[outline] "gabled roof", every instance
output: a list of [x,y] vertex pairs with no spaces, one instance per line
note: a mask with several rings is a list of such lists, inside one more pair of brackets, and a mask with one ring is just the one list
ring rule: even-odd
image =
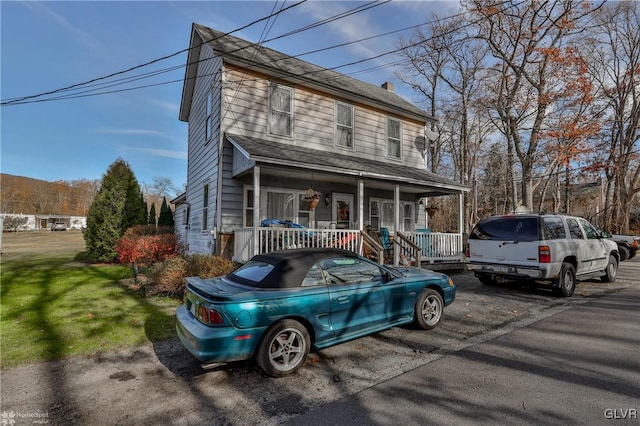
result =
[[421,187],[425,193],[432,195],[440,195],[463,191],[470,191],[468,187],[449,179],[439,176],[424,169],[408,167],[391,162],[375,161],[333,152],[329,152],[288,144],[284,144],[267,140],[231,134],[226,134],[226,139],[244,155],[250,160],[260,164],[267,164],[319,172],[358,177],[392,183]]
[[199,58],[201,44],[206,43],[211,47],[217,56],[222,57],[224,61],[254,70],[293,84],[298,84],[375,107],[398,115],[424,122],[434,119],[426,114],[426,112],[400,96],[384,88],[352,78],[334,71],[329,70],[271,49],[194,23],[192,29],[191,41],[185,76],[180,114],[180,119],[187,122],[195,83],[194,84]]

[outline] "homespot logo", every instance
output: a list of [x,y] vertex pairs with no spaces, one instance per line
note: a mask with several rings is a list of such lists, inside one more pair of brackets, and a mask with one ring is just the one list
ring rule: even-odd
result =
[[604,410],[604,415],[606,419],[637,419],[637,409],[633,408],[621,409],[611,409],[609,408]]
[[10,411],[8,412],[2,412],[0,415],[0,425],[5,426],[12,426],[17,424],[18,420],[28,420],[34,424],[45,424],[49,422],[48,417],[48,413],[44,412],[37,412],[27,413]]

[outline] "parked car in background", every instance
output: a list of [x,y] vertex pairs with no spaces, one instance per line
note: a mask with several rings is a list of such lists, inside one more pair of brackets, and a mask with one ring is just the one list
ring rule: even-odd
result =
[[620,256],[620,261],[624,261],[631,258],[635,257],[636,253],[640,248],[640,236],[624,235],[620,235],[612,234],[606,231],[601,231],[602,235],[614,241],[618,245],[618,249]]
[[254,358],[267,374],[278,377],[293,373],[302,366],[310,350],[317,350],[403,324],[412,322],[421,329],[431,329],[441,321],[445,307],[454,301],[456,290],[453,281],[444,274],[413,267],[395,268],[379,265],[352,252],[338,249],[291,249],[258,255],[229,275],[220,278],[202,279],[195,277],[188,278],[184,302],[177,310],[177,333],[182,343],[195,357],[204,362],[228,362]]
[[491,216],[478,222],[470,234],[466,249],[468,267],[483,284],[495,284],[498,279],[509,280],[529,280],[551,285],[557,294],[568,297],[573,294],[577,279],[600,277],[607,282],[615,281],[618,264],[620,260],[617,244],[604,237],[593,225],[583,218],[557,214],[518,214],[514,215]]
[[65,231],[67,230],[67,226],[66,223],[62,222],[57,222],[52,224],[51,229],[53,231]]

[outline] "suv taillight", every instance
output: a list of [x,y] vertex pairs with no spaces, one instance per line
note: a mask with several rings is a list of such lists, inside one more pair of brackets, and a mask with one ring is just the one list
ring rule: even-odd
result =
[[551,256],[550,247],[548,246],[539,246],[539,262],[542,263],[550,263],[551,261]]
[[468,242],[466,244],[465,255],[468,259],[470,256],[470,246]]

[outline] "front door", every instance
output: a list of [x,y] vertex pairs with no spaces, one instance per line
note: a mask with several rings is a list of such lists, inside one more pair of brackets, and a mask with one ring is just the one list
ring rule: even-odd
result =
[[352,194],[333,193],[332,198],[332,222],[336,224],[336,229],[350,229],[353,227],[354,219],[354,198]]

